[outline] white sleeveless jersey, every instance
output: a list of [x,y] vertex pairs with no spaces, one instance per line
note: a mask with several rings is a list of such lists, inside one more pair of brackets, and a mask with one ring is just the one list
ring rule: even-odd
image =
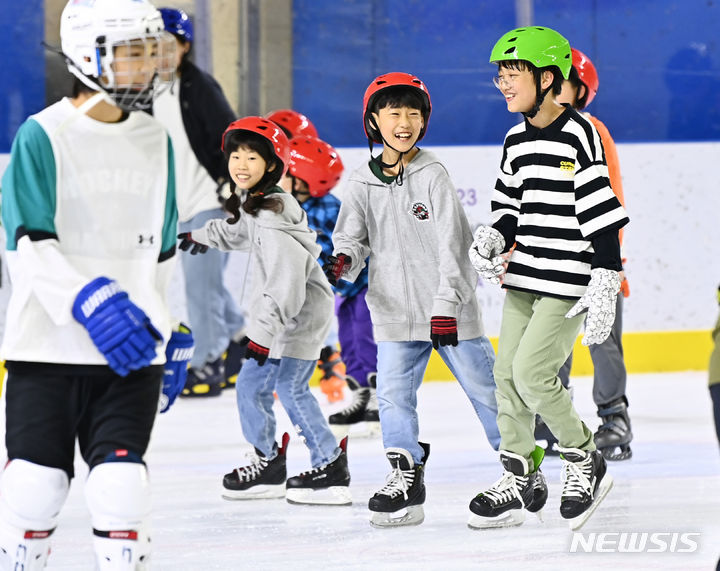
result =
[[[21,126],[13,146],[11,160],[2,182],[2,217],[7,236],[7,256],[12,288],[1,354],[7,360],[77,364],[108,364],[102,354],[94,346],[85,328],[73,319],[70,309],[80,289],[99,275],[114,279],[145,312],[167,341],[170,334],[170,318],[165,301],[168,276],[172,269],[177,218],[172,151],[166,132],[156,120],[143,112],[133,112],[121,123],[98,122],[79,112],[66,98],[30,118]],[[164,348],[159,346],[155,363],[164,363]]]

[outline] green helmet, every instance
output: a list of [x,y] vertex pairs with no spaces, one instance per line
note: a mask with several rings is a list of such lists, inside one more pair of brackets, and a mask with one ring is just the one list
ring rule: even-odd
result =
[[568,40],[556,31],[546,27],[533,26],[514,29],[502,36],[493,47],[490,58],[490,63],[508,60],[521,60],[529,62],[539,68],[543,68],[551,66],[557,66],[565,79],[568,79],[572,63],[571,49]]

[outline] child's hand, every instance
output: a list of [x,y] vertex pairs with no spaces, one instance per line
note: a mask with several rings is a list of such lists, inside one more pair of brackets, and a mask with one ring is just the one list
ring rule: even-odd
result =
[[587,316],[585,326],[585,333],[582,340],[582,345],[600,344],[604,342],[610,334],[615,320],[617,294],[620,290],[620,277],[618,271],[602,268],[591,269],[591,277],[585,293],[567,313],[565,318],[572,318],[587,309]]
[[247,341],[247,345],[245,355],[245,359],[255,359],[258,363],[259,366],[263,366],[265,363],[269,355],[269,349],[256,343],[248,338]]
[[458,342],[457,320],[453,317],[439,316],[433,316],[431,319],[431,339],[433,346],[436,350],[441,346],[449,346],[447,345],[457,346]]
[[208,249],[208,246],[200,243],[193,240],[191,232],[185,232],[177,235],[177,236],[181,241],[178,247],[184,251],[188,251],[192,247],[189,254],[193,255],[206,253]]
[[482,278],[491,283],[496,284],[500,284],[500,278],[504,273],[506,269],[506,261],[501,254],[505,246],[505,241],[501,233],[490,226],[480,225],[475,232],[473,243],[468,253],[473,267]]
[[337,256],[332,256],[328,257],[327,261],[323,266],[323,270],[331,285],[336,286],[338,281],[344,273],[346,268],[350,267],[352,263],[351,257],[340,252]]

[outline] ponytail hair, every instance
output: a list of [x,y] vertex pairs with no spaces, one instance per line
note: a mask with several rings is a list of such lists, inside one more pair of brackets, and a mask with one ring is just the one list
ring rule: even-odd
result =
[[235,182],[231,180],[231,188],[232,194],[225,203],[225,207],[233,217],[227,221],[233,225],[240,220],[240,209],[252,216],[256,216],[260,210],[270,210],[279,214],[283,209],[283,201],[277,196],[266,196],[267,191],[277,185],[283,173],[284,166],[282,162],[276,155],[269,141],[265,138],[251,131],[241,130],[228,132],[225,141],[224,152],[227,163],[232,152],[241,147],[245,147],[259,154],[266,161],[266,170],[263,176],[256,185],[249,189],[244,201],[238,194]]

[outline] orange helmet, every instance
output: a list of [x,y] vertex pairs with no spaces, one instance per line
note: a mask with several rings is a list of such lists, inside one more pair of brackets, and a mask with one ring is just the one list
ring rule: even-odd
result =
[[280,126],[290,133],[290,139],[302,135],[308,135],[314,137],[318,137],[317,131],[313,124],[305,115],[290,109],[282,109],[267,113],[266,118]]
[[597,71],[591,60],[582,52],[574,48],[571,48],[572,58],[572,64],[575,68],[578,74],[580,80],[586,87],[588,91],[585,106],[589,105],[597,93],[599,82]]
[[343,164],[336,150],[329,144],[317,138],[301,135],[290,140],[290,152],[289,171],[292,176],[301,179],[307,183],[309,192],[312,197],[321,197],[327,195],[340,179],[344,169]]
[[224,150],[227,137],[231,132],[238,131],[246,131],[255,133],[268,140],[275,155],[282,163],[283,167],[282,174],[286,173],[289,165],[290,153],[289,141],[281,128],[273,122],[261,117],[249,116],[237,120],[230,123],[223,134],[221,145],[221,150]]
[[384,89],[391,87],[404,86],[415,88],[419,93],[425,104],[426,109],[423,110],[424,125],[418,137],[418,141],[423,138],[426,131],[431,111],[431,102],[429,92],[424,83],[417,77],[413,75],[401,72],[393,72],[381,75],[374,79],[365,91],[363,103],[364,111],[364,117],[363,124],[367,138],[377,143],[382,143],[382,139],[379,132],[374,128],[370,122],[370,110],[378,93]]

